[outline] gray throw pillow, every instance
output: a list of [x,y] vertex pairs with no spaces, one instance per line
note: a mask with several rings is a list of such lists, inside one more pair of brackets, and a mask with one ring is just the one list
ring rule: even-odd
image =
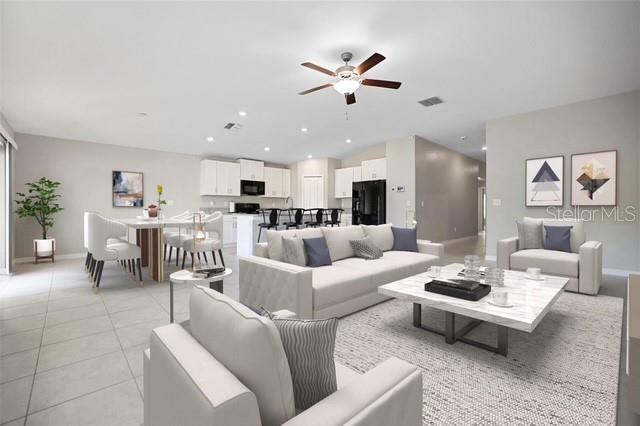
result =
[[525,217],[523,220],[517,220],[516,222],[518,230],[518,250],[533,249],[544,249],[542,235],[543,223],[541,219],[537,219]]
[[546,234],[545,249],[549,250],[553,250],[567,252],[571,252],[571,238],[571,230],[574,226],[544,226]]
[[417,228],[398,228],[392,226],[391,228],[393,235],[393,251],[403,251],[418,252],[417,239]]
[[353,250],[356,257],[367,259],[377,259],[383,256],[383,251],[368,237],[362,239],[350,240],[349,242]]
[[282,237],[282,241],[283,261],[287,263],[296,265],[301,266],[307,266],[308,261],[304,246],[304,242],[301,238],[291,237]]
[[308,258],[308,266],[312,267],[316,267],[330,265],[332,264],[328,246],[325,237],[318,237],[316,238],[304,238],[303,241]]
[[272,319],[279,332],[291,373],[295,405],[297,409],[304,410],[314,405],[321,400],[337,391],[337,385],[334,356],[335,341],[338,322],[336,318],[319,320],[280,319],[276,317]]

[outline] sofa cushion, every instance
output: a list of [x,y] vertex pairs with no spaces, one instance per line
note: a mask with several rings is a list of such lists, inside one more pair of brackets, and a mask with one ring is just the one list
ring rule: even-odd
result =
[[543,243],[543,232],[542,227],[543,223],[541,219],[525,217],[521,220],[517,220],[516,222],[518,233],[518,244],[520,250],[533,249],[540,249],[544,248]]
[[427,271],[430,266],[438,265],[439,259],[437,256],[423,253],[417,253],[401,251],[391,251],[383,253],[385,258],[389,261],[399,264],[409,266],[411,271],[411,275],[422,273]]
[[368,237],[364,237],[366,238],[354,240],[350,240],[350,244],[354,252],[355,257],[366,259],[377,259],[383,256],[383,251]]
[[371,285],[371,278],[370,273],[363,268],[359,269],[355,269],[345,266],[344,262],[355,260],[364,263],[365,259],[350,258],[338,261],[331,266],[325,266],[312,269],[312,279],[313,307],[316,309],[335,304],[371,291],[377,287]]
[[338,320],[334,318],[317,320],[272,318],[279,332],[281,339],[290,367],[294,391],[295,408],[304,410],[314,405],[337,390],[334,351]]
[[394,237],[391,228],[391,224],[382,224],[380,225],[361,225],[364,231],[365,235],[372,239],[372,240],[381,250],[386,251],[392,250],[394,241]]
[[307,238],[322,237],[322,231],[317,228],[306,228],[304,229],[296,229],[277,231],[279,230],[267,230],[266,234],[267,238],[269,258],[278,261],[283,261],[282,236],[290,237]]
[[399,251],[418,252],[417,239],[417,228],[400,228],[391,226],[394,240],[393,245],[393,251]]
[[[542,221],[544,226],[572,226],[570,243],[571,247],[571,252],[578,254],[580,246],[586,242],[586,236],[584,228],[584,222],[581,220],[552,220],[546,219]],[[543,228],[543,238],[547,238],[546,237],[545,233]]]
[[331,265],[332,261],[325,237],[318,237],[316,238],[304,238],[303,240],[304,246],[308,261],[308,266],[315,268],[316,267]]
[[398,262],[387,254],[391,252],[386,252],[382,258],[372,260],[368,260],[357,258],[351,258],[340,261],[342,267],[347,269],[360,271],[369,275],[370,279],[369,289],[372,291],[376,290],[378,286],[394,281],[402,279],[412,275],[412,263],[408,262]]
[[572,226],[550,226],[544,225],[545,235],[544,249],[548,250],[553,250],[567,252],[571,252],[570,238]]
[[327,241],[332,262],[335,261],[355,256],[349,241],[364,238],[364,232],[362,228],[356,225],[357,226],[335,227],[323,227],[321,231]]
[[305,249],[303,241],[301,238],[293,237],[282,237],[283,259],[284,262],[292,264],[299,266],[306,266],[308,263],[308,258]]
[[341,364],[336,361],[335,366],[337,384],[337,388],[340,389],[357,380],[360,376],[360,374],[352,369]]
[[558,275],[570,277],[579,277],[579,255],[575,253],[570,253],[558,251],[539,249],[531,249],[518,251],[512,254],[510,259],[511,263],[511,269],[523,271],[530,267],[536,267],[541,268],[543,274]]
[[278,331],[272,321],[255,313],[245,306],[220,293],[201,286],[194,286],[190,298],[190,330],[194,338],[255,394],[258,403],[262,424],[266,426],[280,425],[295,415],[293,391],[290,369],[283,348]]

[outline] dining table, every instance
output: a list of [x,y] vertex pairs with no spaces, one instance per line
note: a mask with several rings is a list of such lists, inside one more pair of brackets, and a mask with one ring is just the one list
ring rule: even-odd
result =
[[136,243],[141,249],[141,262],[143,267],[147,267],[151,278],[155,281],[160,282],[164,282],[163,239],[163,230],[167,228],[177,228],[180,234],[193,227],[194,223],[192,218],[187,219],[157,218],[128,218],[127,219],[115,219],[127,226],[129,230],[135,230],[135,239]]

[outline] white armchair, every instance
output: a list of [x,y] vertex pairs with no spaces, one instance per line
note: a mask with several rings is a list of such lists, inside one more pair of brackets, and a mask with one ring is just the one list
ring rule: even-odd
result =
[[[192,289],[190,304],[191,317],[189,332],[176,323],[154,329],[151,334],[150,347],[143,355],[144,369],[144,424],[156,426],[182,425],[187,426],[211,425],[220,426],[299,426],[329,426],[348,425],[371,426],[417,426],[422,424],[422,380],[420,371],[414,366],[395,358],[390,358],[362,375],[336,362],[337,391],[301,413],[295,411],[290,369],[277,329],[270,319],[260,316],[243,305],[226,296],[202,286],[197,286]],[[274,313],[279,316],[291,316],[292,312]]]
[[86,215],[86,241],[91,258],[90,271],[94,287],[99,288],[105,261],[127,261],[129,265],[129,269],[135,276],[136,270],[136,261],[140,281],[142,281],[141,268],[141,251],[139,247],[121,239],[124,225],[119,222],[105,218],[94,212],[88,212]]
[[566,252],[542,249],[520,249],[518,236],[499,240],[497,244],[497,268],[523,271],[530,267],[536,267],[541,269],[543,274],[562,276],[569,279],[566,289],[575,292],[593,295],[598,294],[602,279],[602,254],[603,246],[601,242],[595,241],[586,241],[583,221],[578,220],[543,220],[543,225],[550,226],[573,226],[571,233],[571,252]]

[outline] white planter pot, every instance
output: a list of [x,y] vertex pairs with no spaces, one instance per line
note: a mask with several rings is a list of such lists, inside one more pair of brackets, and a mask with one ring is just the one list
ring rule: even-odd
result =
[[51,258],[53,261],[55,250],[55,239],[51,238],[52,239],[34,239],[34,255],[37,263],[38,259],[43,258]]

